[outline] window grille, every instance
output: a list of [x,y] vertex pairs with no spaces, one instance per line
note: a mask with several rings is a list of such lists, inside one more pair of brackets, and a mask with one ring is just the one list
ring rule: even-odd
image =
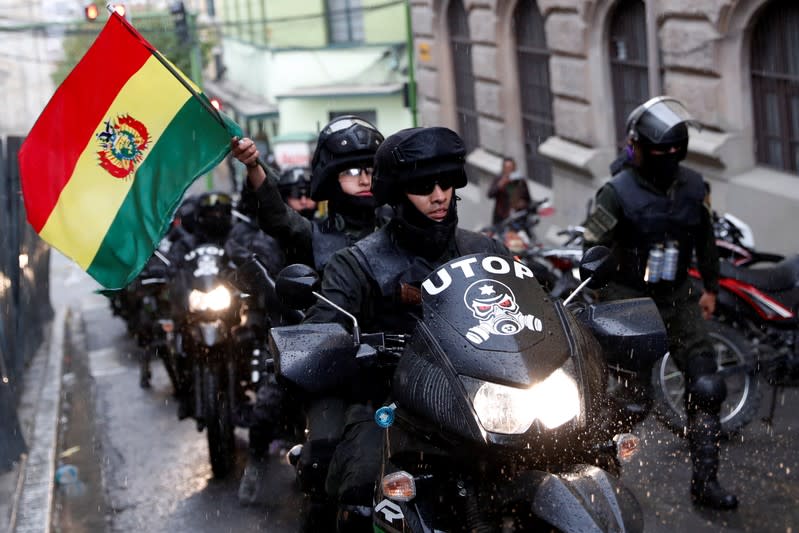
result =
[[550,88],[549,58],[550,54],[546,43],[543,19],[535,1],[518,2],[513,15],[513,23],[516,42],[517,65],[526,161],[529,178],[546,186],[552,186],[552,173],[550,161],[538,153],[538,146],[554,133],[552,105],[552,96]]
[[799,172],[799,6],[794,1],[778,0],[770,3],[756,22],[753,33],[751,48],[751,71],[756,159],[759,163],[794,173]]
[[479,146],[478,117],[475,101],[475,79],[473,73],[471,51],[472,42],[470,36],[467,13],[461,0],[451,0],[447,12],[447,19],[449,31],[453,65],[458,126],[458,131],[464,142],[466,149],[470,152]]
[[622,144],[626,136],[625,125],[627,116],[639,105],[649,99],[646,22],[645,4],[640,0],[621,0],[615,9],[611,21],[609,39],[609,50],[615,122],[617,138]]

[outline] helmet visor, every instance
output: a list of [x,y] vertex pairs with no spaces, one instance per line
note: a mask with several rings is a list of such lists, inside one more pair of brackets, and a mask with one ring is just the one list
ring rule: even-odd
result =
[[354,117],[343,117],[338,119],[335,119],[326,126],[322,133],[329,134],[344,130],[354,125],[358,125],[370,129],[376,129],[374,125],[365,120]]
[[226,194],[214,193],[208,193],[210,194],[203,195],[200,200],[200,206],[204,207],[219,206],[232,206],[232,197]]
[[679,124],[684,123],[699,128],[700,125],[680,102],[672,98],[664,97],[659,97],[648,101],[643,106],[643,111],[629,128],[636,131],[641,139],[654,144],[662,143],[667,133]]

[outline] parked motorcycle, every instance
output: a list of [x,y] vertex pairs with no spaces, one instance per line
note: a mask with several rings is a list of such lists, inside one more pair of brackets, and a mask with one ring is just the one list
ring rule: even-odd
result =
[[[754,268],[739,266],[727,261],[721,261],[720,291],[717,300],[717,321],[709,323],[711,337],[716,345],[720,370],[725,375],[728,391],[728,398],[722,411],[722,427],[728,434],[738,431],[755,418],[758,411],[760,396],[758,375],[762,375],[772,388],[770,408],[766,421],[770,423],[774,415],[777,395],[785,386],[799,386],[799,254],[768,267]],[[660,418],[674,431],[681,432],[685,423],[684,410],[679,398],[684,388],[683,378],[667,356],[658,365],[655,376]],[[698,272],[691,270],[691,277],[699,278]]]
[[554,214],[554,209],[548,198],[537,201],[533,201],[527,208],[513,212],[510,216],[494,225],[482,228],[480,232],[501,242],[514,254],[523,254],[525,251],[540,245],[540,241],[537,237],[534,228],[540,223],[541,218]]
[[729,213],[719,214],[714,211],[713,216],[714,231],[716,238],[716,243],[720,259],[732,263],[737,266],[750,266],[765,263],[776,263],[785,259],[783,255],[759,251],[755,248],[754,237],[751,228],[742,220]]
[[[767,422],[773,421],[777,396],[784,387],[799,385],[799,317],[799,255],[791,258],[756,250],[751,229],[743,221],[728,213],[721,215],[714,213],[714,228],[720,259],[720,286],[715,320],[707,325],[716,350],[720,372],[724,374],[729,394],[722,409],[722,427],[727,435],[737,432],[754,419],[760,406],[760,374],[772,388],[771,400]],[[684,432],[685,414],[681,399],[684,388],[684,378],[667,355],[658,363],[653,376],[658,417],[676,433]],[[700,278],[698,271],[690,270],[691,277],[698,282]]]
[[[524,264],[507,258],[477,254],[450,262],[431,274],[422,285],[422,315],[413,334],[398,339],[384,334],[361,335],[354,316],[352,335],[339,324],[308,324],[271,330],[271,343],[277,374],[317,397],[346,386],[364,368],[390,370],[391,384],[389,401],[375,413],[376,424],[384,428],[383,465],[376,483],[372,518],[375,531],[530,531],[543,527],[567,531],[643,531],[643,517],[637,500],[617,479],[620,463],[632,454],[638,440],[630,434],[616,434],[615,411],[606,394],[606,367],[602,349],[653,359],[665,349],[665,329],[650,298],[612,303],[615,308],[602,310],[599,305],[578,319],[561,301],[550,299]],[[598,248],[585,254],[584,272],[596,282],[608,275],[608,250]],[[315,278],[308,272],[282,283],[290,284],[298,301],[314,289]]]

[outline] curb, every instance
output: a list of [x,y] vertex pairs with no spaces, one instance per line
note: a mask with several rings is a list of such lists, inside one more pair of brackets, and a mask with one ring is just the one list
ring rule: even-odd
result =
[[35,416],[29,441],[30,447],[28,454],[21,460],[18,487],[11,506],[10,532],[23,533],[47,533],[51,532],[54,489],[54,484],[61,392],[65,332],[68,310],[66,306],[60,306],[56,311],[52,324],[47,355],[42,374],[37,376],[42,378],[35,390],[38,397],[34,402]]

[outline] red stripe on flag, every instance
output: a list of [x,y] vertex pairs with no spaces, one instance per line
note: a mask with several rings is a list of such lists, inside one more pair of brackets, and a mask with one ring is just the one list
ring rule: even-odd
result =
[[79,157],[86,147],[99,124],[106,118],[105,114],[120,90],[131,76],[136,73],[152,54],[117,16],[112,16],[88,51],[56,91],[28,135],[19,153],[20,173],[28,220],[38,233],[44,226],[64,187],[69,180]]

